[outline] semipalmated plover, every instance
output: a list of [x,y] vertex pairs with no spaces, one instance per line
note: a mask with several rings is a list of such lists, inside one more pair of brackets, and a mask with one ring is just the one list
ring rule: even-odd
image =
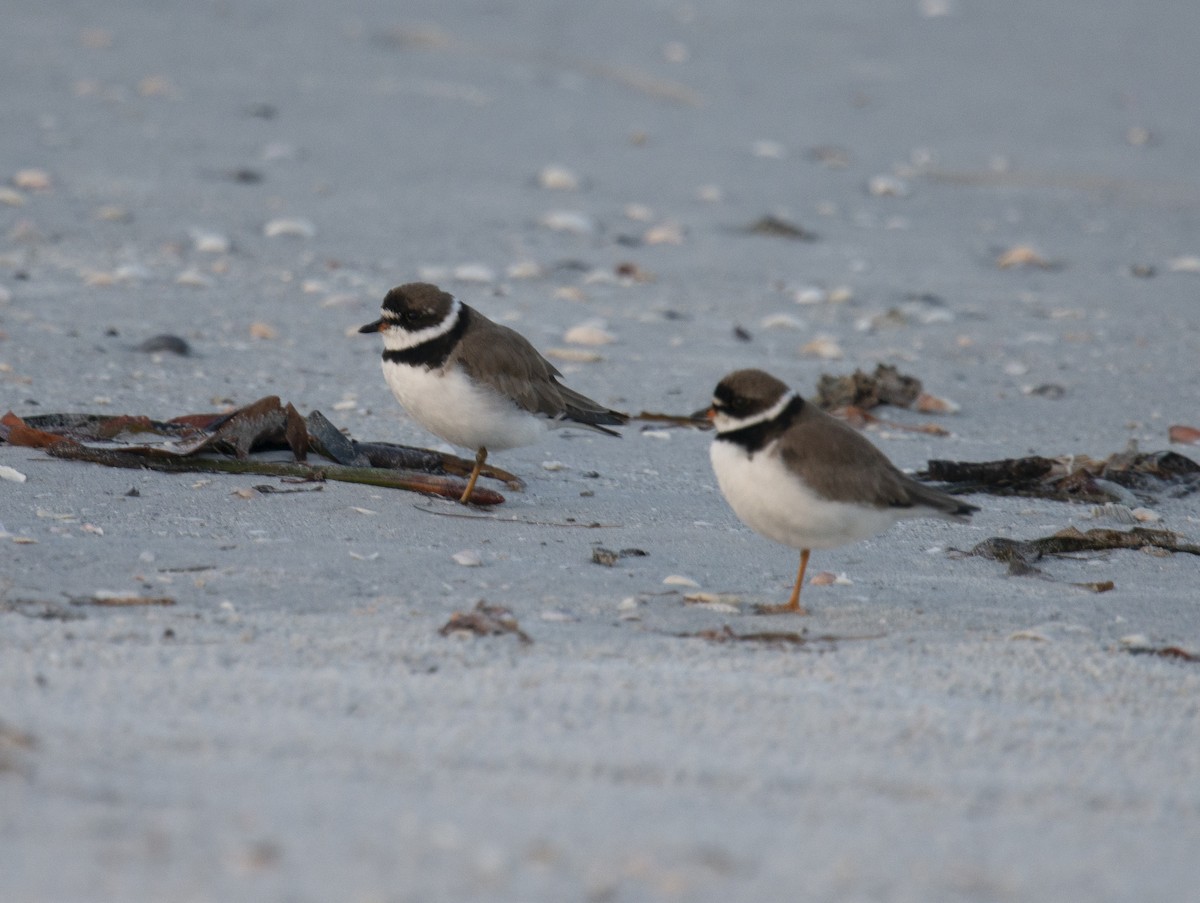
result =
[[475,464],[460,502],[468,503],[488,452],[534,444],[549,427],[582,426],[615,436],[619,434],[605,427],[625,424],[628,416],[610,409],[559,383],[560,372],[516,331],[492,321],[452,295],[429,283],[410,283],[391,289],[383,301],[380,319],[359,328],[361,333],[379,332],[383,339],[382,370],[393,395],[420,424],[445,441],[476,452]]
[[711,447],[711,461],[722,493],[739,518],[759,534],[800,551],[799,569],[790,599],[787,604],[759,607],[764,613],[806,613],[798,602],[811,549],[833,548],[872,536],[904,518],[933,517],[963,520],[979,508],[913,480],[898,470],[877,447],[848,425],[807,402],[778,379],[761,370],[749,369],[729,373],[715,388],[711,406],[703,413],[713,421],[717,433]]

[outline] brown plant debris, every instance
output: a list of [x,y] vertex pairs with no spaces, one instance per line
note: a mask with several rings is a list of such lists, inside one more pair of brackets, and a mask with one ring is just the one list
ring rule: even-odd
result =
[[854,406],[848,406],[830,410],[831,414],[860,429],[870,426],[875,426],[890,429],[920,433],[937,436],[949,436],[951,432],[939,424],[929,422],[921,424],[904,424],[879,417],[862,408]]
[[1194,663],[1200,662],[1200,656],[1178,645],[1168,645],[1164,646],[1128,646],[1126,651],[1134,655],[1151,655],[1159,657]]
[[1200,429],[1185,425],[1173,425],[1169,427],[1168,435],[1170,443],[1200,445]]
[[520,628],[517,620],[511,610],[499,605],[490,605],[481,599],[470,612],[455,612],[446,623],[438,631],[441,636],[473,634],[479,636],[487,636],[513,633],[524,644],[532,643],[532,639]]
[[1084,455],[1071,455],[1052,458],[1037,456],[981,462],[930,460],[925,471],[918,473],[917,478],[953,484],[953,493],[985,492],[994,495],[1036,497],[1062,501],[1076,501],[1094,504],[1130,501],[1133,493],[1154,494],[1166,491],[1177,498],[1200,489],[1200,464],[1173,451],[1141,452],[1132,447],[1100,460]]
[[822,408],[828,410],[851,407],[867,410],[883,404],[888,404],[899,407],[910,407],[922,394],[922,385],[919,379],[899,372],[896,367],[880,363],[871,375],[859,370],[848,376],[820,375],[814,401]]
[[[111,466],[175,472],[249,473],[318,482],[333,480],[403,489],[458,499],[474,463],[445,453],[385,443],[360,443],[344,435],[317,410],[304,419],[291,404],[283,404],[277,396],[268,396],[229,413],[189,414],[163,422],[143,416],[76,414],[50,414],[21,418],[10,412],[0,419],[0,440],[16,446],[44,449],[50,456]],[[519,489],[523,484],[514,474],[486,465],[481,475]],[[504,501],[503,495],[478,486],[472,498],[476,505],[494,505]],[[254,456],[256,452],[290,451],[293,461],[269,460]],[[307,463],[310,450],[333,462]]]
[[91,595],[71,598],[71,604],[78,606],[86,606],[91,605],[107,607],[164,606],[174,606],[177,600],[168,596],[145,596],[134,594],[125,594],[102,592],[96,592]]
[[[1120,549],[1155,550],[1200,555],[1200,544],[1193,543],[1170,530],[1136,527],[1127,531],[1105,528],[1090,529],[1085,533],[1072,526],[1051,535],[1029,540],[1018,540],[1002,537],[992,537],[974,546],[966,555],[982,557],[1008,564],[1008,574],[1015,576],[1047,576],[1034,564],[1046,556],[1067,556],[1086,552],[1107,551]],[[1104,592],[1114,588],[1111,580],[1092,583],[1072,584],[1094,592]]]
[[657,412],[643,411],[630,419],[670,426],[708,430],[712,428],[712,423],[701,413],[685,415],[676,415]]
[[644,557],[648,555],[646,551],[636,548],[626,548],[618,551],[598,546],[593,548],[591,558],[592,562],[604,566],[613,567],[619,559],[630,557]]
[[691,638],[702,639],[715,643],[740,643],[757,644],[770,647],[805,647],[815,645],[827,646],[842,641],[875,639],[882,638],[883,634],[848,636],[825,634],[809,637],[807,630],[793,631],[755,631],[738,633],[727,624],[719,628],[710,628],[692,632],[677,633],[672,635],[682,638]]

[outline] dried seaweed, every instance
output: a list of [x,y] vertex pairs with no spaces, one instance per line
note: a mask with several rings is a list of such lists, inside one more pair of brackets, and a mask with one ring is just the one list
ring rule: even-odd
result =
[[489,605],[481,599],[470,612],[455,612],[446,623],[437,631],[443,636],[470,634],[482,636],[513,634],[524,644],[532,643],[532,639],[520,628],[516,618],[510,609],[497,605]]
[[[1072,526],[1051,535],[1029,540],[1018,540],[1002,537],[993,537],[979,543],[963,555],[982,557],[1008,564],[1008,575],[1049,577],[1034,564],[1046,556],[1067,556],[1081,553],[1125,549],[1154,549],[1172,552],[1200,555],[1200,544],[1193,543],[1170,530],[1135,527],[1127,531],[1104,528],[1091,529],[1085,533]],[[1104,592],[1113,589],[1112,580],[1100,582],[1071,584],[1095,592]]]
[[981,462],[930,460],[925,470],[917,474],[917,478],[953,484],[947,489],[955,494],[981,492],[1003,496],[1022,496],[1099,504],[1130,501],[1130,495],[1138,493],[1152,495],[1167,491],[1174,496],[1186,495],[1200,488],[1200,464],[1171,450],[1141,453],[1133,447],[1103,459],[1094,459],[1082,454],[1052,458],[1037,456]]
[[825,634],[809,637],[807,630],[793,631],[758,631],[737,633],[727,624],[719,628],[712,628],[691,632],[676,633],[671,635],[678,637],[702,639],[715,643],[734,643],[739,642],[774,647],[805,647],[817,644],[828,646],[841,641],[878,639],[886,634],[879,634],[848,636]]
[[599,546],[593,548],[591,558],[592,562],[603,566],[614,567],[617,561],[622,558],[633,557],[645,557],[649,554],[642,549],[634,548],[626,548],[618,551]]
[[1164,646],[1129,646],[1126,651],[1134,655],[1149,655],[1181,661],[1195,663],[1200,662],[1200,656],[1180,646],[1174,645]]
[[922,385],[919,379],[899,372],[896,367],[879,363],[872,375],[856,369],[850,376],[834,376],[830,374],[822,374],[819,379],[814,400],[821,408],[828,410],[846,407],[854,407],[867,410],[882,404],[888,404],[900,407],[910,407],[922,392]]
[[[163,422],[140,416],[106,416],[87,414],[51,414],[21,418],[10,412],[0,419],[0,440],[23,447],[40,448],[55,457],[110,466],[176,472],[250,473],[312,481],[334,480],[403,489],[453,498],[460,498],[464,484],[460,478],[471,472],[473,462],[440,452],[381,443],[358,443],[344,435],[317,410],[304,419],[291,404],[283,404],[277,396],[267,396],[232,412],[191,414]],[[481,475],[519,488],[524,484],[514,475],[493,467],[485,467]],[[499,493],[478,487],[471,500],[478,505],[493,505],[505,501]],[[253,457],[256,452],[290,450],[293,461],[265,460]],[[336,463],[306,463],[310,449]]]

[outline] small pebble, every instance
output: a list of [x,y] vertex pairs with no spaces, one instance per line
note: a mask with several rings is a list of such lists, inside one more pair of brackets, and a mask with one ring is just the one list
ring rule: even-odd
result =
[[465,567],[478,567],[482,566],[482,559],[479,553],[474,550],[464,550],[453,554],[452,558],[456,564]]

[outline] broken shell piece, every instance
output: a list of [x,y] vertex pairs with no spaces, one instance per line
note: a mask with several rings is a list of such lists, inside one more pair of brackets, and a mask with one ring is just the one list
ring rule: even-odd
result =
[[764,317],[760,322],[760,327],[764,329],[792,329],[797,330],[804,329],[806,325],[804,321],[794,316],[784,313],[776,313]]
[[715,203],[723,200],[723,192],[721,188],[716,185],[709,184],[700,186],[696,189],[695,195],[698,200],[709,203]]
[[668,576],[662,581],[664,585],[675,586],[681,586],[696,589],[700,589],[700,584],[696,581],[684,575],[673,574]]
[[479,553],[474,550],[463,550],[453,554],[452,558],[456,564],[465,567],[478,567],[482,566],[482,559]]
[[945,414],[956,413],[961,410],[961,406],[953,401],[922,392],[917,398],[914,406],[917,411],[930,414],[937,413]]
[[546,214],[539,219],[540,225],[551,230],[580,235],[588,235],[596,232],[596,224],[593,218],[586,214],[574,211],[553,211]]
[[21,206],[25,204],[26,200],[24,195],[17,191],[6,186],[0,186],[0,204],[7,206]]
[[1168,262],[1168,267],[1170,271],[1175,272],[1200,273],[1200,256],[1182,256],[1173,259]]
[[817,357],[826,360],[840,360],[844,355],[843,349],[833,338],[826,336],[819,336],[799,348],[802,355]]
[[213,231],[195,228],[189,230],[189,236],[194,250],[200,253],[221,254],[229,252],[231,248],[231,241],[226,235]]
[[272,340],[278,337],[278,333],[276,329],[269,324],[262,322],[255,322],[249,325],[249,333],[252,338],[263,340]]
[[490,283],[496,281],[496,273],[492,268],[484,264],[476,263],[457,265],[453,270],[452,276],[454,280],[463,282]]
[[188,268],[180,273],[175,280],[176,284],[198,288],[206,288],[212,286],[212,280],[195,268]]
[[50,190],[53,183],[51,176],[46,170],[35,168],[27,168],[18,171],[12,178],[12,182],[15,187],[25,190],[32,191]]
[[829,295],[823,288],[816,286],[808,286],[795,289],[792,296],[795,303],[801,305],[815,305],[824,303],[829,300]]
[[638,222],[648,222],[654,218],[653,210],[649,206],[639,203],[628,203],[624,209],[624,214],[628,219]]
[[684,241],[684,229],[679,223],[668,221],[650,228],[643,234],[643,242],[649,245],[662,244],[682,245]]
[[867,188],[870,195],[882,197],[906,197],[912,192],[906,181],[892,175],[882,174],[872,177],[868,182]]
[[752,151],[753,155],[760,158],[777,159],[781,159],[785,154],[785,149],[783,145],[777,141],[767,140],[758,140],[752,146]]
[[269,238],[281,237],[313,238],[316,234],[316,226],[312,221],[302,218],[275,218],[266,223],[264,227],[264,236]]
[[613,343],[616,339],[615,335],[606,329],[606,325],[603,320],[589,320],[568,329],[564,336],[564,341],[576,345],[599,346]]
[[1004,252],[997,257],[995,263],[998,268],[1005,269],[1020,267],[1051,269],[1053,265],[1032,247],[1027,245],[1017,245]]
[[507,277],[511,279],[528,279],[537,278],[541,276],[543,272],[542,267],[534,261],[525,260],[514,263],[509,266],[506,271]]
[[554,190],[573,191],[579,189],[580,181],[576,174],[566,167],[550,165],[543,168],[538,175],[538,183],[543,189]]

